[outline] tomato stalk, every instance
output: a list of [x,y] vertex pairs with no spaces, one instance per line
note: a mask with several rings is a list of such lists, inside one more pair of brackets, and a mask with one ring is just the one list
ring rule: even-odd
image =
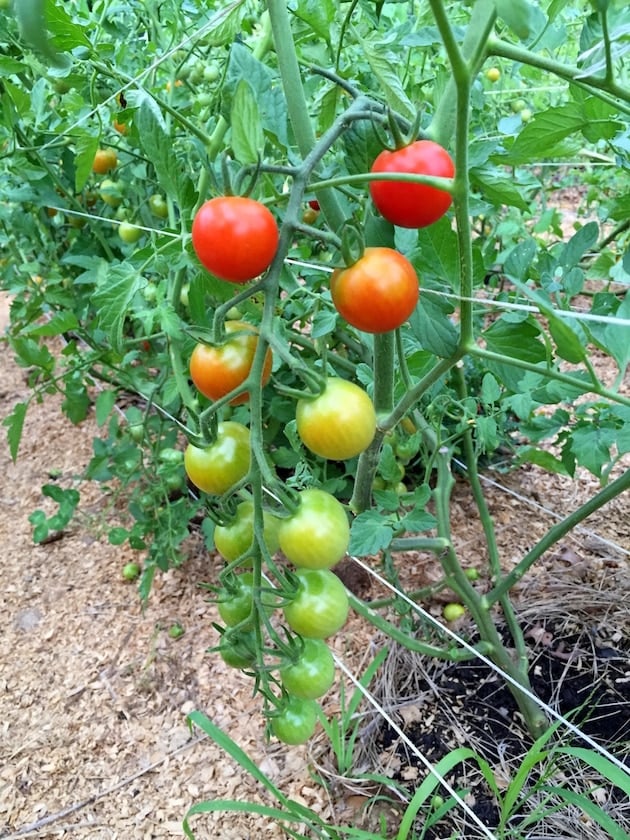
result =
[[547,720],[538,703],[531,697],[519,690],[519,686],[532,692],[527,670],[527,662],[520,661],[515,663],[502,640],[483,598],[472,585],[462,568],[451,541],[450,524],[450,495],[455,482],[450,469],[450,453],[447,447],[441,447],[437,454],[437,484],[434,493],[438,535],[448,540],[450,545],[439,557],[449,585],[468,608],[479,631],[481,640],[489,645],[488,657],[512,679],[508,683],[508,687],[521,711],[529,730],[536,738],[547,728]]

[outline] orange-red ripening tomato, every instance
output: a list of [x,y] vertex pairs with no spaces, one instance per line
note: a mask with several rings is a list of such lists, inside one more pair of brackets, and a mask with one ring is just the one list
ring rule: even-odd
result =
[[[370,181],[370,191],[374,204],[384,218],[396,225],[408,228],[421,228],[432,224],[440,219],[448,210],[452,202],[452,197],[449,193],[431,186],[400,181],[383,181]],[[452,178],[455,172],[454,163],[448,152],[441,145],[429,140],[418,140],[407,146],[393,151],[385,150],[378,155],[371,168],[371,173],[406,173],[448,178]]]
[[98,149],[95,156],[92,167],[93,172],[100,174],[105,174],[114,169],[117,165],[118,161],[116,152],[112,149]]
[[370,333],[384,333],[399,327],[408,319],[414,310],[419,296],[419,281],[413,265],[399,252],[385,247],[370,247],[365,249],[361,258],[348,268],[335,270],[331,278],[331,292],[334,305],[343,318],[358,329]]
[[[253,325],[243,321],[229,321],[224,324],[227,337],[223,344],[216,346],[199,343],[194,348],[189,364],[191,378],[196,387],[203,395],[212,400],[221,398],[242,384],[247,378],[250,372],[258,342],[257,330]],[[269,381],[272,367],[272,354],[269,348],[264,358],[262,381],[263,386]],[[250,397],[246,390],[230,401],[234,405],[245,403]]]
[[239,196],[221,196],[206,201],[196,213],[192,226],[192,245],[201,263],[216,276],[229,282],[244,283],[258,276],[268,268],[275,255],[278,246],[279,234],[276,221],[266,206],[251,198]]

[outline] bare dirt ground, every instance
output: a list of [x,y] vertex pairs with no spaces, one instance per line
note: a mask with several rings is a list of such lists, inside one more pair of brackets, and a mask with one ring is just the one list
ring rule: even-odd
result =
[[[210,740],[188,729],[185,715],[198,708],[226,730],[285,792],[334,821],[349,822],[355,800],[350,794],[333,802],[312,777],[313,747],[289,748],[265,741],[259,699],[251,697],[251,681],[205,650],[216,643],[215,610],[197,584],[212,579],[220,564],[191,541],[190,562],[157,579],[146,611],[142,613],[134,586],[122,582],[121,569],[134,553],[106,543],[101,487],[82,489],[81,515],[57,542],[34,546],[28,515],[43,504],[40,487],[54,476],[67,487],[89,462],[95,424],[90,420],[75,428],[62,415],[54,397],[29,409],[19,460],[13,465],[4,441],[0,447],[0,557],[3,573],[0,649],[0,837],[73,838],[95,840],[145,840],[183,836],[181,822],[189,806],[202,800],[224,798],[271,803],[261,789]],[[559,602],[557,583],[563,574],[579,582],[586,605],[594,592],[604,604],[597,621],[609,623],[612,632],[629,633],[627,552],[630,548],[630,501],[627,494],[591,518],[524,585],[530,609],[541,618],[568,608]],[[548,510],[564,515],[588,495],[597,482],[586,476],[576,483],[526,468],[518,473],[492,477],[513,491],[511,495],[490,485],[489,498],[505,562],[512,563],[543,533],[550,520]],[[240,840],[284,837],[278,825],[256,815],[219,815],[194,818],[196,837]],[[467,564],[481,563],[480,529],[464,484],[457,487],[453,510],[456,545]],[[27,392],[24,375],[5,346],[0,357],[0,417],[4,417]],[[335,651],[356,668],[375,633],[354,617],[334,641]],[[426,558],[403,558],[405,575],[420,581],[429,574]],[[178,620],[186,631],[179,640],[170,639],[167,629]],[[6,302],[0,310],[0,333],[6,324]],[[333,712],[338,701],[333,692],[326,709]],[[441,604],[430,605],[437,616]]]

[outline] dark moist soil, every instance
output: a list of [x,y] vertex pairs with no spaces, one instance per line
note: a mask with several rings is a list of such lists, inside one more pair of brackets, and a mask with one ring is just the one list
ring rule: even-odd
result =
[[[626,637],[612,642],[607,633],[602,636],[594,627],[571,633],[564,627],[534,625],[526,628],[526,637],[531,643],[529,676],[534,693],[588,736],[611,752],[630,768],[630,640]],[[434,765],[458,745],[482,744],[478,752],[493,768],[518,767],[533,741],[526,729],[514,698],[500,678],[482,661],[469,661],[443,666],[442,671],[416,683],[418,696],[440,695],[440,704],[428,704],[428,714],[420,707],[420,714],[401,713],[395,716],[396,722],[414,745]],[[466,789],[465,800],[480,820],[491,830],[497,828],[500,816],[495,796],[480,774],[475,761],[465,762],[445,777],[456,789]],[[394,729],[383,721],[376,741],[390,763],[392,752],[396,757],[394,779],[407,786],[416,775],[421,782],[426,774],[425,766],[402,740]],[[457,826],[445,818],[422,834],[424,840],[440,840],[461,835],[463,814],[459,809]],[[414,656],[397,648],[390,655],[401,659],[395,664],[401,675],[401,690],[390,684],[391,697],[405,695],[403,686]],[[562,729],[562,745],[589,747],[587,741]],[[610,786],[611,801],[627,802],[626,792]],[[466,838],[476,837],[478,828],[472,824],[467,829]],[[529,782],[537,775],[532,771]]]

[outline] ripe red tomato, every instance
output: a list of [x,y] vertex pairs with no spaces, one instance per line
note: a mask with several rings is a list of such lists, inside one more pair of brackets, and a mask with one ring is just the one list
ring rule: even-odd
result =
[[295,597],[283,609],[285,619],[289,627],[296,633],[306,638],[325,639],[337,632],[344,624],[347,618],[349,607],[348,597],[342,582],[333,572],[323,569],[313,570],[309,569],[296,572],[300,584]]
[[217,439],[208,447],[201,449],[189,443],[184,454],[184,466],[190,481],[201,490],[207,493],[221,495],[225,493],[238,482],[245,477],[249,469],[251,455],[249,430],[241,424],[231,421],[218,423]]
[[280,675],[284,687],[289,694],[302,699],[316,699],[324,695],[333,684],[335,675],[335,663],[330,649],[322,639],[303,639],[304,646],[299,658],[295,661],[281,668]]
[[331,278],[331,292],[334,305],[343,318],[358,329],[370,333],[383,333],[398,328],[408,319],[414,310],[419,296],[419,282],[415,270],[409,261],[397,251],[384,247],[368,247],[355,263],[347,268],[334,271]]
[[[373,202],[383,217],[394,224],[405,228],[421,228],[434,223],[446,213],[453,201],[450,193],[425,185],[393,181],[371,181],[369,187]],[[418,140],[405,147],[393,151],[385,150],[378,155],[371,168],[371,173],[407,173],[452,178],[455,171],[453,160],[443,147],[431,140]]]
[[[235,519],[224,525],[216,525],[214,532],[214,540],[216,549],[226,561],[233,562],[247,553],[252,547],[254,539],[254,504],[250,501],[243,501],[237,506]],[[268,511],[263,511],[263,538],[267,549],[270,555],[275,554],[279,547],[278,534],[280,519]]]
[[306,743],[314,733],[318,715],[319,706],[314,700],[304,700],[289,696],[284,706],[271,719],[271,728],[273,735],[286,744],[295,745]]
[[95,155],[92,167],[92,171],[98,174],[105,174],[114,169],[117,165],[118,161],[116,152],[112,149],[98,149]]
[[[228,337],[222,345],[215,347],[201,343],[196,345],[190,358],[190,372],[192,380],[199,391],[211,400],[219,399],[229,393],[243,383],[249,375],[258,343],[257,329],[252,325],[242,321],[227,321],[224,326]],[[272,362],[271,350],[267,349],[263,366],[262,386],[267,383],[271,374]],[[249,398],[249,393],[245,391],[230,401],[232,405],[245,403]]]
[[268,268],[277,250],[279,234],[275,219],[266,206],[251,198],[236,196],[221,196],[206,201],[196,213],[192,226],[192,244],[199,260],[210,272],[222,279],[237,283],[244,283],[258,276]]
[[297,433],[306,447],[319,456],[334,460],[343,460],[354,457],[364,451],[373,440],[376,430],[376,415],[372,401],[365,391],[354,383],[338,378],[329,378],[323,392],[317,397],[298,400],[296,412]]
[[346,553],[349,544],[350,532],[347,515],[341,503],[330,494],[317,488],[309,488],[300,493],[299,505],[295,513],[288,518],[280,520],[278,534],[280,547],[289,561],[299,568],[318,569],[328,569],[340,561]]

